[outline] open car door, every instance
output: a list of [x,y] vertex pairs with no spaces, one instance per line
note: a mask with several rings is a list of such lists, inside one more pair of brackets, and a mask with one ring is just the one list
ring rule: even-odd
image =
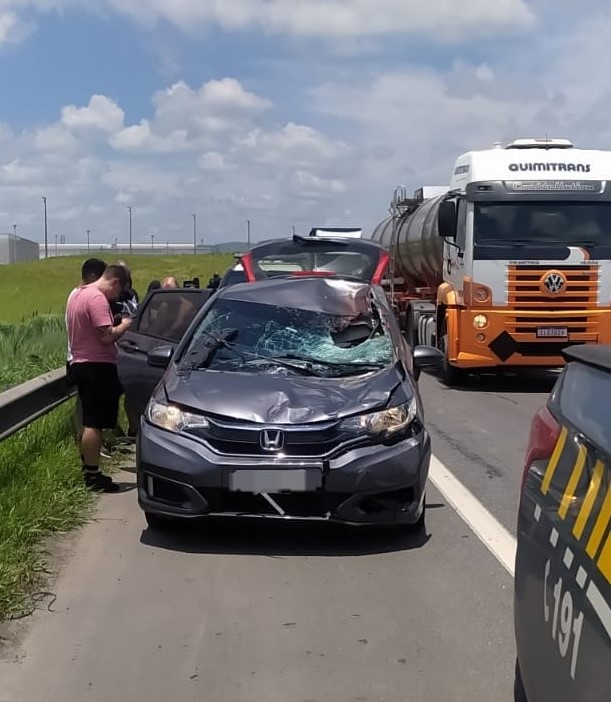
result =
[[135,416],[140,416],[144,411],[151,394],[163,375],[165,369],[151,366],[147,362],[147,353],[156,347],[168,345],[176,346],[195,316],[212,293],[210,289],[188,288],[160,290],[152,290],[140,305],[132,326],[117,343],[118,349],[118,371],[126,398]]

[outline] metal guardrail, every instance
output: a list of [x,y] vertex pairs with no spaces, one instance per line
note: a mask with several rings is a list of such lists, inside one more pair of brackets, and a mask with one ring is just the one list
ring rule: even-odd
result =
[[75,389],[69,386],[66,377],[66,368],[62,367],[39,376],[31,380],[0,393],[0,442],[26,426],[38,418],[48,413],[75,395]]

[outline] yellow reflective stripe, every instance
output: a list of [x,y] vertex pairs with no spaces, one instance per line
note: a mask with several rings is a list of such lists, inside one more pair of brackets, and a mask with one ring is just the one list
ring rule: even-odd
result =
[[598,494],[602,480],[604,467],[602,462],[598,460],[594,469],[593,475],[573,529],[573,534],[578,541],[581,537],[591,513],[593,506]]
[[593,530],[587,545],[586,550],[587,553],[593,560],[599,547],[607,527],[611,518],[611,484],[607,490],[604,502],[597,519]]
[[578,456],[576,460],[568,483],[558,511],[559,516],[563,519],[566,517],[569,507],[574,497],[576,489],[583,472],[587,455],[587,451],[584,445],[579,445]]
[[545,495],[548,491],[552,479],[565,445],[568,434],[567,428],[563,427],[547,467],[541,486],[541,492]]
[[598,561],[598,567],[601,572],[605,577],[611,585],[611,533],[609,533],[605,545]]

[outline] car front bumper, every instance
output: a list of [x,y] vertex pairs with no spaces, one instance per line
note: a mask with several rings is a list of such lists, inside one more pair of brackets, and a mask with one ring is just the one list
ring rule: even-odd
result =
[[[225,455],[212,451],[202,440],[183,434],[169,432],[153,426],[142,419],[137,444],[138,499],[140,507],[147,512],[170,517],[193,519],[210,516],[227,516],[335,521],[353,525],[416,524],[423,513],[425,488],[430,462],[430,437],[424,429],[416,436],[389,445],[379,444],[353,448],[332,459]],[[257,492],[229,489],[234,471],[254,472],[261,471],[307,471],[316,484],[316,488],[289,492]]]

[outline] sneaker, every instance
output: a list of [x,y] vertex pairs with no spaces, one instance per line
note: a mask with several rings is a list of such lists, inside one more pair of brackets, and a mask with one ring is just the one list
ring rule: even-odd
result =
[[99,471],[86,471],[84,477],[85,485],[93,491],[97,492],[112,493],[119,491],[120,486],[116,483],[108,476],[103,474]]
[[104,458],[109,459],[111,458],[111,453],[110,449],[106,446],[102,445],[100,452],[100,456]]

